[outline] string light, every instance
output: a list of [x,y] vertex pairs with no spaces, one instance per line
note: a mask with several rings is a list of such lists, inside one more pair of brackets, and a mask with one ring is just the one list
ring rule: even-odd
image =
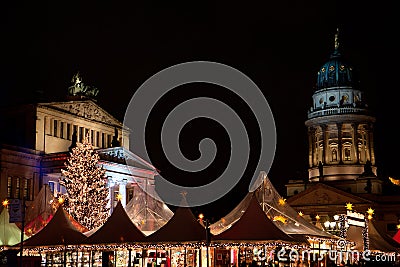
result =
[[6,199],[2,201],[2,205],[5,207],[7,207],[9,205],[9,201],[10,200]]
[[316,220],[320,220],[320,216],[317,214],[315,217]]
[[344,238],[348,237],[347,236],[347,226],[346,228],[347,222],[347,216],[342,214],[340,215],[339,216],[339,237]]
[[77,146],[72,149],[70,156],[65,163],[66,169],[61,170],[63,176],[61,183],[66,190],[64,206],[67,212],[78,222],[85,227],[90,230],[102,225],[108,219],[110,207],[108,207],[109,195],[109,190],[107,187],[107,179],[105,176],[105,169],[98,166],[99,156],[89,141],[89,135],[86,136],[82,143],[77,142]]
[[298,215],[301,217],[304,215],[302,211],[298,212]]
[[365,220],[365,225],[362,230],[363,241],[364,247],[364,251],[369,250],[369,238],[368,227],[368,223],[369,223],[367,219],[363,219]]

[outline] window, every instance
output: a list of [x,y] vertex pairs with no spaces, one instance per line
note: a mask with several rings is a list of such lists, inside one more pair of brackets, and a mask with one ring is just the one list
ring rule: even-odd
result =
[[105,137],[105,133],[103,133],[101,134],[102,138],[102,146],[100,147],[105,148],[105,140],[106,142]]
[[24,181],[24,191],[23,193],[24,199],[29,200],[31,200],[32,184],[32,180],[30,179],[26,179],[22,180]]
[[66,128],[66,138],[67,140],[71,140],[71,124],[69,123],[67,123]]
[[84,128],[83,127],[79,127],[79,142],[82,142],[83,140],[84,132]]
[[350,148],[345,148],[344,151],[344,160],[349,161],[351,160],[351,157]]
[[48,183],[50,191],[54,194],[54,182],[53,181],[49,181]]
[[109,133],[107,136],[107,146],[110,147],[111,147],[111,136]]
[[94,145],[94,130],[91,130],[91,144]]
[[85,128],[85,134],[84,138],[89,137],[90,137],[89,134],[89,129]]
[[15,189],[14,198],[20,198],[20,192],[21,188],[20,179],[18,177],[14,178],[15,180]]
[[131,188],[127,188],[127,202],[129,202],[132,198],[133,200],[134,194],[134,189],[133,187]]
[[9,198],[13,198],[13,184],[12,177],[9,176],[7,180],[7,197]]
[[337,161],[337,151],[338,150],[334,149],[332,151],[332,161]]
[[60,122],[60,138],[64,138],[64,125],[65,123],[64,122]]
[[58,122],[59,121],[55,120],[53,122],[53,136],[57,137],[58,135],[58,131],[57,133],[58,129]]
[[97,130],[96,135],[96,144],[95,144],[98,148],[100,145],[100,134]]

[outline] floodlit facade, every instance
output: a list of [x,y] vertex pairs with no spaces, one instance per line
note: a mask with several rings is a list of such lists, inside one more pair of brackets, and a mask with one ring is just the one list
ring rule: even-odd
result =
[[2,109],[0,121],[2,125],[7,125],[7,130],[1,132],[0,161],[0,199],[25,198],[27,205],[33,200],[43,185],[47,184],[56,198],[59,193],[64,193],[65,189],[60,185],[61,169],[65,169],[65,163],[73,146],[74,140],[81,143],[85,136],[89,135],[90,141],[100,157],[99,165],[103,166],[106,170],[105,175],[108,179],[111,212],[117,201],[117,196],[122,195],[121,202],[124,207],[135,195],[135,190],[139,190],[138,186],[151,189],[154,185],[154,177],[157,173],[156,168],[133,153],[129,148],[129,140],[130,130],[100,106],[95,99],[96,91],[86,90],[94,88],[84,85],[80,76],[74,76],[73,83],[69,88],[66,100],[58,102],[46,102],[9,106]]
[[358,212],[364,213],[370,208],[374,211],[373,218],[380,230],[393,235],[400,221],[400,197],[395,195],[386,195],[384,188],[384,179],[378,175],[376,166],[374,136],[374,125],[376,120],[366,100],[366,96],[360,87],[356,71],[351,64],[344,59],[340,50],[337,33],[335,37],[335,43],[334,50],[330,57],[320,68],[317,74],[316,88],[312,96],[312,106],[309,108],[305,124],[308,134],[308,160],[309,164],[307,181],[292,179],[286,185],[289,204],[297,210],[302,212],[311,221],[315,223],[334,222],[333,215],[346,212],[346,203],[351,203]]

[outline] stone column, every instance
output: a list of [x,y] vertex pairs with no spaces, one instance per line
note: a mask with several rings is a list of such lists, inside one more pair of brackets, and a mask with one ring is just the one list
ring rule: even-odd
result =
[[108,179],[109,198],[109,200],[108,204],[110,208],[110,215],[113,211],[114,207],[113,208],[114,194],[114,186],[115,184],[113,180],[112,181],[112,177],[107,177]]
[[366,157],[365,161],[370,160],[372,164],[371,156],[371,152],[370,148],[371,150],[370,139],[370,133],[371,129],[369,124],[365,126],[366,136],[365,134],[366,142]]
[[312,127],[309,127],[308,129],[308,133],[309,151],[309,167],[312,168],[314,164],[314,142],[315,138],[314,135],[314,131]]
[[339,164],[343,164],[343,158],[342,153],[343,155],[342,146],[342,123],[337,123],[338,135],[338,150]]
[[373,166],[374,164],[375,166],[375,162],[374,145],[374,140],[373,136],[374,136],[373,132],[374,130],[372,122],[371,124],[370,122],[369,127],[368,135],[369,145],[368,149],[370,152],[370,160]]
[[124,208],[125,208],[126,204],[126,198],[127,200],[126,191],[126,185],[127,181],[128,180],[124,179],[119,182],[119,194],[120,194],[122,198],[121,199],[121,203]]
[[360,162],[359,155],[358,138],[357,139],[358,131],[358,125],[357,123],[353,123],[352,126],[353,131],[352,136],[352,140],[354,148],[353,150],[354,156],[354,158],[357,164],[361,163]]
[[327,139],[326,132],[327,126],[325,125],[321,125],[322,133],[323,150],[322,153],[322,163],[325,164],[326,162],[326,153],[327,143],[326,145]]

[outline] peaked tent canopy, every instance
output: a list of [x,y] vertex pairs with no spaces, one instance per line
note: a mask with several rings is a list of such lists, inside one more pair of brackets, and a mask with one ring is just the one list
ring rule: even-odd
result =
[[[9,213],[7,208],[3,208],[2,212],[0,214],[0,246],[12,246],[16,244],[21,242],[21,229],[14,223],[10,223],[9,220]],[[26,234],[25,236],[24,234],[24,241],[27,237]]]
[[380,231],[375,225],[373,220],[370,220],[368,226],[369,241],[370,245],[369,246],[369,250],[376,250],[384,252],[395,252],[400,253],[400,244],[399,244],[392,239],[389,235]]
[[149,235],[156,231],[164,225],[170,220],[173,215],[173,213],[165,203],[161,199],[153,188],[148,188],[148,190],[152,190],[152,192],[148,193],[139,186],[135,187],[134,197],[127,204],[125,208],[126,212],[132,221],[145,235]]
[[210,226],[210,230],[212,234],[217,235],[224,231],[242,216],[243,211],[245,211],[249,205],[251,199],[254,193],[262,207],[262,209],[269,219],[272,220],[275,225],[287,234],[292,236],[296,235],[301,239],[306,236],[316,237],[328,239],[339,239],[339,238],[318,228],[318,227],[309,222],[298,214],[297,211],[288,204],[284,200],[274,187],[265,172],[261,172],[257,179],[250,187],[249,192],[241,202],[228,214]]
[[269,242],[274,241],[279,242],[296,242],[296,240],[282,231],[268,218],[262,209],[254,193],[252,193],[249,204],[240,218],[231,225],[227,227],[227,229],[221,233],[212,237],[212,241],[235,241],[239,242],[242,241],[253,242],[251,241]]
[[83,243],[86,244],[105,244],[131,242],[140,242],[145,240],[145,236],[133,223],[127,214],[120,201],[119,200],[112,213],[105,223],[95,232],[88,237]]
[[[375,226],[373,221],[371,219],[368,224],[368,228],[369,248],[367,248],[371,251],[390,252],[395,252],[400,253],[400,244],[396,242],[389,236],[385,233],[381,233]],[[364,249],[363,227],[356,226],[350,225],[347,231],[347,239],[351,240],[356,243],[353,249],[363,251]]]
[[30,236],[37,233],[39,231],[50,221],[56,211],[54,203],[54,196],[47,184],[45,184],[40,190],[38,194],[32,202],[26,209],[25,221],[25,225],[24,230],[27,235]]
[[194,215],[191,210],[188,206],[186,202],[185,197],[182,198],[183,205],[177,208],[175,212],[169,221],[163,226],[155,232],[148,236],[147,237],[147,241],[153,243],[151,242],[186,243],[195,243],[206,242],[206,230],[200,223]]
[[24,241],[23,245],[27,247],[55,246],[60,245],[69,245],[80,244],[86,237],[83,233],[78,230],[75,226],[77,222],[72,220],[72,218],[64,209],[62,205],[60,205],[57,210],[53,217],[45,227],[44,227],[36,234]]

